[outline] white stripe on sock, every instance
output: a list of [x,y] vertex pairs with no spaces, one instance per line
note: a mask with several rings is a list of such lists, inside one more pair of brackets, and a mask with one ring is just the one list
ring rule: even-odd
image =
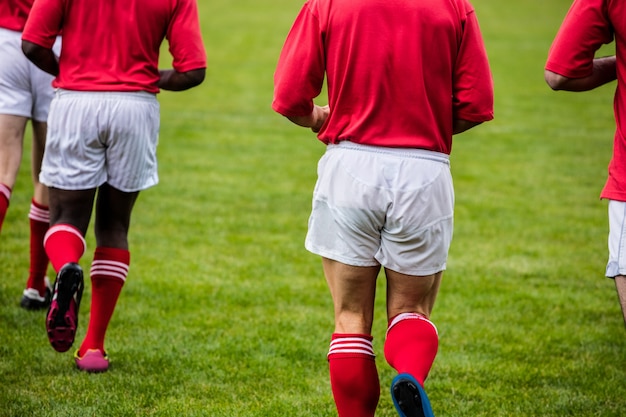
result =
[[0,194],[2,194],[6,197],[7,201],[10,200],[11,193],[11,189],[7,186],[3,184],[0,184]]
[[40,208],[31,203],[29,215],[29,218],[32,220],[45,223],[49,223],[49,210]]
[[329,350],[328,355],[334,354],[345,353],[359,353],[375,357],[372,341],[368,340],[364,338],[356,337],[346,337],[344,338],[338,338],[331,341]]
[[121,262],[108,260],[94,260],[91,267],[90,272],[90,276],[97,275],[104,275],[113,277],[118,278],[125,282],[128,274],[129,265]]

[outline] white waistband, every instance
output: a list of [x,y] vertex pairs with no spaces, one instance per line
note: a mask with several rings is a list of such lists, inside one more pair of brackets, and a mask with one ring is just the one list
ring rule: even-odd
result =
[[449,164],[449,155],[443,153],[417,148],[397,148],[376,146],[360,144],[348,141],[342,141],[337,144],[331,144],[327,145],[327,151],[335,149],[350,149],[368,152],[379,153],[399,156],[413,158],[429,159],[444,163]]

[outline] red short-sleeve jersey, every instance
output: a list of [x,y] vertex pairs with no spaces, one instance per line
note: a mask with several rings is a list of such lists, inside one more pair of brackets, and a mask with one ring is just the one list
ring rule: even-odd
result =
[[167,38],[175,70],[183,72],[206,67],[206,56],[200,30],[196,0],[111,0],[103,1],[81,0],[38,0],[34,3],[23,33],[23,39],[47,48],[51,47],[57,35],[63,31],[63,45],[59,61],[59,73],[52,86],[72,90],[95,91],[139,91],[158,92],[157,83],[159,79],[158,62],[161,43]]
[[452,146],[453,118],[481,122],[493,119],[493,85],[486,52],[474,10],[467,0],[332,0],[308,0],[296,19],[283,47],[274,77],[275,82],[273,109],[286,116],[301,116],[311,114],[314,98],[320,94],[326,76],[330,115],[317,137],[325,143],[336,143],[343,140],[378,146],[421,148],[449,154]]
[[26,22],[29,12],[34,0],[0,0],[0,27],[3,28],[16,31],[22,31]]
[[575,0],[565,18],[550,49],[545,69],[569,78],[581,78],[591,74],[596,51],[603,45],[616,40],[617,74],[617,84],[614,101],[614,114],[617,128],[614,138],[613,156],[609,166],[608,178],[600,197],[620,201],[626,201],[626,141],[624,129],[626,125],[626,48],[626,4],[622,1],[611,0]]

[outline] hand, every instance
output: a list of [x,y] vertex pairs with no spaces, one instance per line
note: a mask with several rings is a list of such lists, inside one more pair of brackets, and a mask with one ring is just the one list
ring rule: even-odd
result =
[[310,128],[315,133],[319,132],[329,115],[330,110],[328,105],[322,107],[315,104],[311,113],[305,116],[286,116],[290,121],[298,125],[303,127]]
[[328,117],[330,112],[329,105],[324,106],[320,106],[314,105],[313,115],[314,125],[310,128],[314,133],[318,133]]

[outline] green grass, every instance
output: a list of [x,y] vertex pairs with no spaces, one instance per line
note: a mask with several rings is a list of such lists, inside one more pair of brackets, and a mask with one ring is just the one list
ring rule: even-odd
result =
[[[208,78],[201,87],[184,93],[161,94],[160,185],[142,193],[135,209],[130,239],[132,255],[131,271],[106,338],[112,365],[108,374],[90,375],[75,371],[70,353],[56,354],[45,339],[44,314],[23,311],[17,306],[28,270],[28,208],[31,190],[26,154],[0,241],[0,416],[335,416],[325,357],[332,328],[332,307],[318,258],[302,248],[318,160],[324,149],[307,130],[294,127],[270,110],[273,70],[281,45],[302,1],[251,2],[200,1],[201,18],[209,60]],[[454,239],[441,291],[433,316],[441,336],[439,354],[426,385],[436,416],[622,416],[626,407],[626,334],[612,282],[602,277],[606,263],[607,203],[599,200],[613,143],[612,85],[586,94],[554,93],[543,82],[543,66],[551,42],[570,2],[527,0],[512,2],[474,0],[492,64],[496,91],[496,120],[455,138],[452,161],[457,197]],[[383,391],[377,416],[396,416],[386,389],[394,373],[384,361],[384,281],[381,276],[374,333]],[[90,285],[81,311],[78,341],[82,340],[88,319]],[[88,268],[95,245],[91,231],[83,265]]]

